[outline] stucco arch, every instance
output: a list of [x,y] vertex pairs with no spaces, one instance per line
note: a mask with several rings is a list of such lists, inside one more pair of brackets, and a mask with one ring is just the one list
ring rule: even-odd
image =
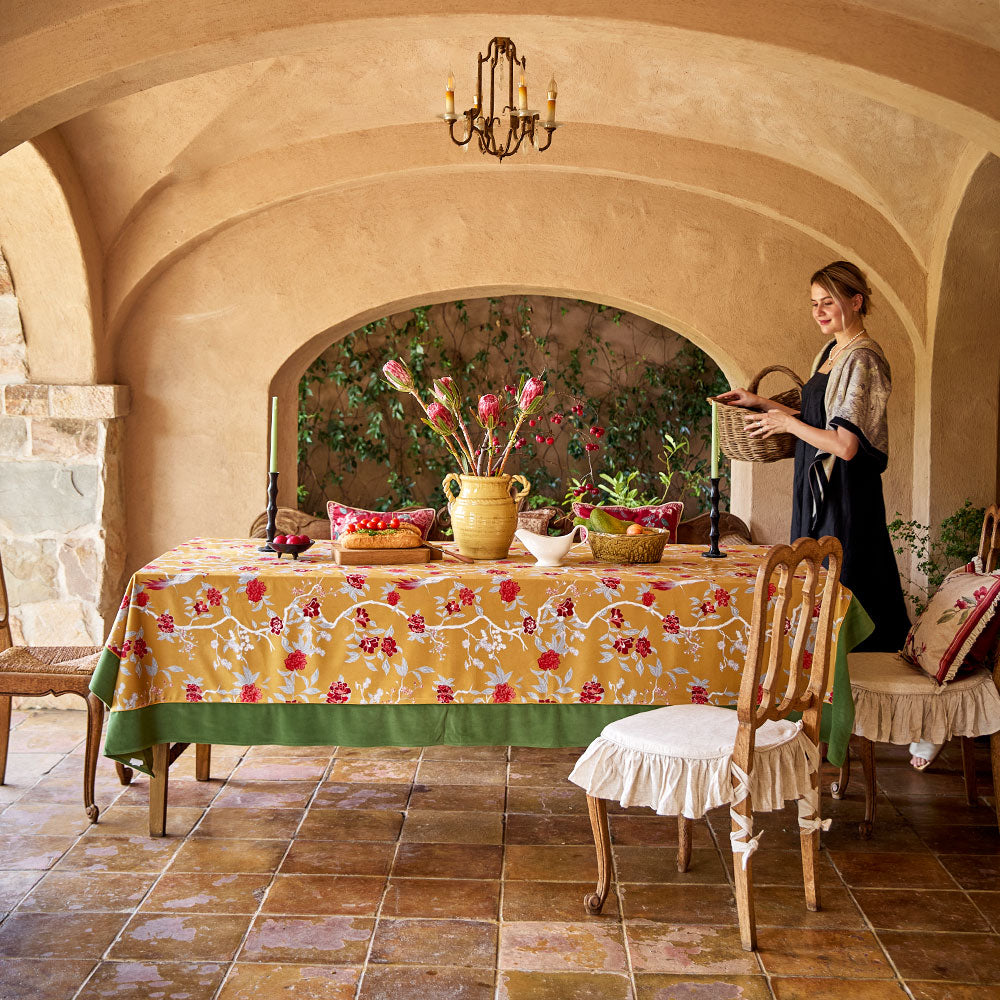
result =
[[[873,94],[892,93],[894,103],[960,131],[993,150],[1000,142],[995,120],[1000,100],[996,52],[989,44],[941,26],[932,13],[905,18],[875,5],[819,0],[790,5],[779,0],[765,0],[751,6],[714,0],[694,5],[682,0],[640,5],[613,4],[605,0],[558,0],[554,2],[511,2],[485,18],[474,3],[425,0],[378,4],[355,0],[335,5],[297,0],[252,0],[240,5],[207,6],[197,0],[121,5],[108,0],[89,0],[67,9],[63,4],[24,5],[7,17],[8,42],[0,48],[0,62],[9,68],[8,115],[0,130],[0,152],[88,110],[149,86],[317,43],[332,46],[345,37],[360,39],[398,34],[415,39],[441,34],[461,21],[485,37],[543,26],[552,33],[592,30],[601,35],[676,32],[707,36],[728,44],[735,53],[754,47],[759,61],[777,69],[791,57],[831,83]],[[996,25],[979,33],[989,39]]]
[[[289,402],[296,377],[325,341],[368,320],[417,303],[510,292],[575,296],[618,306],[676,329],[711,354],[735,382],[777,359],[805,372],[818,346],[806,304],[805,278],[811,266],[828,262],[829,248],[798,230],[701,194],[664,187],[650,189],[626,178],[577,174],[556,178],[542,170],[528,175],[495,170],[481,177],[476,202],[454,201],[448,174],[407,174],[391,186],[355,187],[295,201],[214,234],[162,273],[136,304],[120,340],[117,372],[133,391],[126,458],[131,567],[191,534],[240,534],[263,505],[267,398],[273,386]],[[879,332],[905,388],[912,383],[912,349],[902,321],[886,307]],[[902,510],[909,508],[910,466],[907,454],[898,452],[886,489]],[[892,399],[892,419],[897,429],[912,426],[912,400],[904,390]],[[281,459],[286,478],[295,470],[287,401]],[[530,212],[486,212],[490,227],[483,229],[482,206],[530,205]],[[162,476],[159,469],[183,469],[183,476]],[[763,473],[753,490],[768,488]],[[787,495],[774,501],[787,509]]]
[[914,501],[922,517],[935,526],[969,497],[977,506],[994,502],[1000,494],[1000,430],[1000,335],[997,318],[1000,313],[1000,158],[988,154],[973,173],[953,218],[938,279],[932,353],[918,392],[918,419],[926,435],[918,434],[918,481],[926,477],[926,487]]
[[94,233],[85,196],[64,146],[54,132],[24,145],[0,158],[0,241],[11,272],[21,312],[30,380],[37,382],[89,384],[106,379],[110,367],[103,340],[102,254]]

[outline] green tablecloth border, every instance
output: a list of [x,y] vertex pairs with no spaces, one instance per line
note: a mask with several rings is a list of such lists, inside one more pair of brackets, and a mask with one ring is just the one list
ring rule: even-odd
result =
[[[170,703],[111,713],[104,753],[109,757],[151,774],[151,746],[166,742],[206,743],[220,745],[353,746],[508,745],[538,747],[587,746],[608,723],[657,707],[633,705],[528,704],[376,705],[280,704]],[[855,715],[847,668],[847,654],[873,630],[873,623],[855,599],[851,601],[842,624],[837,646],[833,705],[824,706],[822,738],[828,740],[828,759],[838,767],[843,762]],[[119,663],[117,656],[105,649],[90,686],[106,705],[111,704]]]

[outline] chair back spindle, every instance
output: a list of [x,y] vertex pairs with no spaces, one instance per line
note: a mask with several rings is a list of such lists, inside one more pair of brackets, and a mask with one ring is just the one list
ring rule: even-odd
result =
[[993,573],[997,568],[997,564],[1000,559],[1000,509],[995,503],[988,506],[985,512],[978,553],[985,573]]
[[2,560],[2,555],[0,555],[0,653],[13,645],[9,619],[9,601],[5,581]]

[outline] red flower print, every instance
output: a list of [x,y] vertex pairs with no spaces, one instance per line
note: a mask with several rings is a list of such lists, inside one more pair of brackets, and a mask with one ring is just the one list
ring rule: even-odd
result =
[[370,622],[370,616],[364,608],[357,608],[355,612],[355,621],[358,627],[363,628],[367,627]]
[[287,670],[293,671],[303,670],[306,665],[306,656],[301,650],[295,649],[284,659],[284,665]]
[[516,696],[516,692],[512,686],[506,683],[500,683],[495,686],[492,698],[493,703],[508,703],[513,702]]
[[641,602],[645,607],[649,607],[655,602],[655,595],[650,591],[644,591],[641,596]]
[[601,583],[607,588],[613,590],[617,589],[620,584],[620,579],[609,577],[601,578]]
[[537,624],[534,618],[530,616],[528,616],[523,619],[523,630],[525,634],[534,634],[537,628]]
[[982,602],[987,595],[988,589],[984,586],[979,588],[974,591],[973,596],[977,604]]
[[731,599],[730,592],[722,588],[717,588],[714,592],[715,604],[719,607],[724,607],[729,606]]
[[775,595],[777,588],[775,584],[768,582],[768,601]]
[[695,704],[708,704],[708,699],[706,688],[700,685],[691,685],[691,702]]
[[610,614],[610,619],[611,625],[617,628],[621,628],[624,623],[624,616],[622,610],[619,608],[613,608]]
[[257,578],[253,578],[247,582],[246,589],[247,599],[252,602],[260,602],[267,589],[266,585]]
[[341,704],[348,701],[351,693],[350,687],[344,681],[338,681],[331,684],[325,698],[326,703],[331,704]]
[[664,580],[656,580],[651,583],[652,589],[659,591],[667,591],[672,589],[675,585],[672,581]]
[[475,593],[470,589],[464,586],[459,593],[459,598],[463,606],[464,605],[471,605],[475,603]]
[[510,578],[500,581],[499,594],[501,600],[506,603],[514,601],[521,589],[519,584]]
[[460,610],[460,606],[458,602],[454,600],[448,600],[445,607],[446,613],[450,615],[456,613]]
[[637,654],[642,657],[649,655],[652,651],[652,647],[649,639],[643,636],[636,638],[635,647]]
[[201,687],[195,683],[189,683],[185,685],[185,701],[193,703],[203,701],[203,692]]
[[555,651],[550,649],[545,651],[537,660],[538,666],[541,670],[556,670],[560,664],[560,655]]
[[283,620],[278,617],[271,617],[269,624],[270,630],[272,634],[279,635],[283,630]]
[[959,610],[967,609],[971,604],[964,599],[960,598],[955,601],[954,607]]
[[313,618],[318,616],[320,612],[319,604],[317,599],[315,597],[304,606],[302,610],[304,616]]
[[550,698],[546,697],[547,698],[539,698],[538,701],[539,704],[554,704],[556,703],[555,699]]
[[194,609],[195,613],[199,615],[203,614],[208,613],[208,606],[203,600],[199,600],[195,602]]
[[140,637],[134,640],[132,649],[137,659],[140,660],[149,652],[149,649],[143,638]]
[[763,699],[763,684],[758,685],[756,700],[756,704],[760,705]]
[[349,586],[358,590],[363,590],[365,583],[365,576],[361,574],[348,574],[345,579]]
[[556,611],[557,616],[562,617],[569,617],[573,615],[574,609],[573,601],[569,598],[566,598],[557,606]]
[[419,634],[425,632],[425,619],[421,614],[415,613],[407,619],[407,624],[411,632]]
[[144,607],[148,604],[149,598],[148,594],[144,591],[140,591],[135,597],[135,603],[140,607]]
[[813,609],[812,614],[812,618],[818,618],[820,614],[820,604],[816,604]]
[[160,631],[166,633],[172,633],[174,630],[174,618],[168,613],[163,613],[157,620],[157,624]]
[[386,636],[381,640],[381,650],[385,656],[390,657],[398,651],[398,648],[394,638]]
[[633,643],[633,638],[629,636],[619,635],[615,640],[613,645],[616,650],[623,654],[627,654],[631,651]]
[[439,704],[450,704],[454,702],[454,690],[450,685],[442,683],[436,686],[436,699]]
[[601,684],[596,681],[588,681],[582,687],[579,699],[581,703],[592,704],[600,702],[604,694],[604,690]]
[[129,606],[130,600],[128,593],[123,597],[119,610],[123,610]]
[[360,641],[359,646],[364,653],[369,654],[373,652],[378,648],[379,642],[378,637],[366,637]]
[[786,617],[783,624],[783,635],[788,635],[791,629],[792,622],[790,618]]
[[803,656],[802,670],[805,672],[809,672],[811,670],[813,661],[813,653],[809,651],[804,651]]
[[389,592],[386,596],[387,603],[391,606],[395,606],[399,603],[400,597],[398,592],[394,590]]
[[672,612],[662,619],[662,624],[665,631],[671,634],[676,634],[680,632],[680,625],[678,617]]
[[716,609],[714,604],[710,601],[706,601],[701,604],[700,608],[703,616],[706,616],[710,614],[715,613]]
[[222,599],[222,595],[216,588],[212,587],[207,590],[206,595],[208,601],[211,606],[217,606],[221,604]]
[[130,640],[126,640],[123,645],[120,652],[119,657],[120,659],[125,657],[129,655],[130,650],[132,647],[132,643]]
[[240,691],[240,702],[245,703],[256,703],[260,701],[262,694],[261,689],[256,685],[251,683],[242,685]]

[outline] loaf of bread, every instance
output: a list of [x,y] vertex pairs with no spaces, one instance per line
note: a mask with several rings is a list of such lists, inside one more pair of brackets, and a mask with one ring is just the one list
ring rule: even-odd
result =
[[408,548],[419,547],[422,543],[420,528],[406,523],[401,523],[399,529],[387,529],[375,531],[353,532],[347,532],[341,535],[338,540],[343,549],[377,549]]

